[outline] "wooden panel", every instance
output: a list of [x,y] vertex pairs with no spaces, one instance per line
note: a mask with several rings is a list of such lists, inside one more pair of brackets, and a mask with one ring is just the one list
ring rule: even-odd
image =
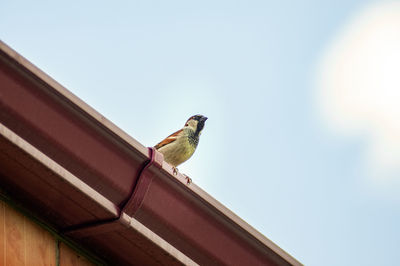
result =
[[60,243],[60,266],[90,266],[95,265],[89,261],[85,258],[81,256],[74,251],[69,247],[66,245],[62,243]]
[[52,266],[56,265],[56,254],[55,240],[51,234],[13,209],[0,200],[0,265],[45,265]]
[[25,220],[23,215],[19,213],[7,206],[5,206],[5,265],[25,265]]
[[[15,210],[0,200],[0,266],[23,266],[38,265],[53,266],[57,265],[57,257],[56,253],[57,243],[56,239],[47,231],[31,220]],[[81,256],[65,244],[59,243],[59,266],[84,266],[95,265],[85,258]]]
[[40,227],[36,224],[26,220],[25,222],[26,246],[25,251],[26,249],[25,265],[41,265],[52,266],[56,265],[56,242],[50,233]]

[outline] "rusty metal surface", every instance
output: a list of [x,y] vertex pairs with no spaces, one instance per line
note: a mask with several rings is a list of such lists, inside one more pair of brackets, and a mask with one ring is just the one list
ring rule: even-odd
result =
[[0,123],[4,125],[0,142],[0,185],[25,203],[51,223],[77,241],[119,264],[158,264],[173,265],[178,264],[229,265],[302,265],[194,184],[187,186],[183,175],[174,176],[170,166],[163,163],[161,154],[148,149],[127,135],[60,85],[0,41]]

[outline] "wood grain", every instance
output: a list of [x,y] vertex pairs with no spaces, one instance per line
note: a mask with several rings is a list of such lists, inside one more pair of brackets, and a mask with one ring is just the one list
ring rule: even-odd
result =
[[24,216],[6,205],[5,208],[5,265],[25,265],[25,220]]
[[36,265],[55,266],[56,264],[55,257],[56,259],[56,242],[50,233],[46,231],[41,228],[36,224],[26,221],[25,225],[26,243],[26,256],[25,265]]
[[[0,199],[0,266],[30,266],[32,265],[57,266],[57,254],[56,256],[57,241],[52,234],[2,201]],[[59,243],[59,266],[84,266],[95,265],[87,259],[76,252],[67,245]]]

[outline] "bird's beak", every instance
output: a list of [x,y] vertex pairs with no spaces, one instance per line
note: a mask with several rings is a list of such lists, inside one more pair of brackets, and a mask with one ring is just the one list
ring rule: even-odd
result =
[[201,118],[202,122],[204,122],[209,118],[205,117],[203,117]]

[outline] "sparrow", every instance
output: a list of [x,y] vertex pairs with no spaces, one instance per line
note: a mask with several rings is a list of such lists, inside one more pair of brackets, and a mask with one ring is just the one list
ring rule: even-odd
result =
[[[205,124],[205,122],[208,118],[202,115],[194,115],[189,118],[186,122],[183,128],[170,135],[153,147],[161,153],[162,153],[164,157],[164,161],[172,165],[174,174],[177,174],[178,171],[176,167],[181,164],[187,160],[192,156],[196,149],[198,145],[200,136]],[[188,184],[191,184],[191,179],[185,175]]]

